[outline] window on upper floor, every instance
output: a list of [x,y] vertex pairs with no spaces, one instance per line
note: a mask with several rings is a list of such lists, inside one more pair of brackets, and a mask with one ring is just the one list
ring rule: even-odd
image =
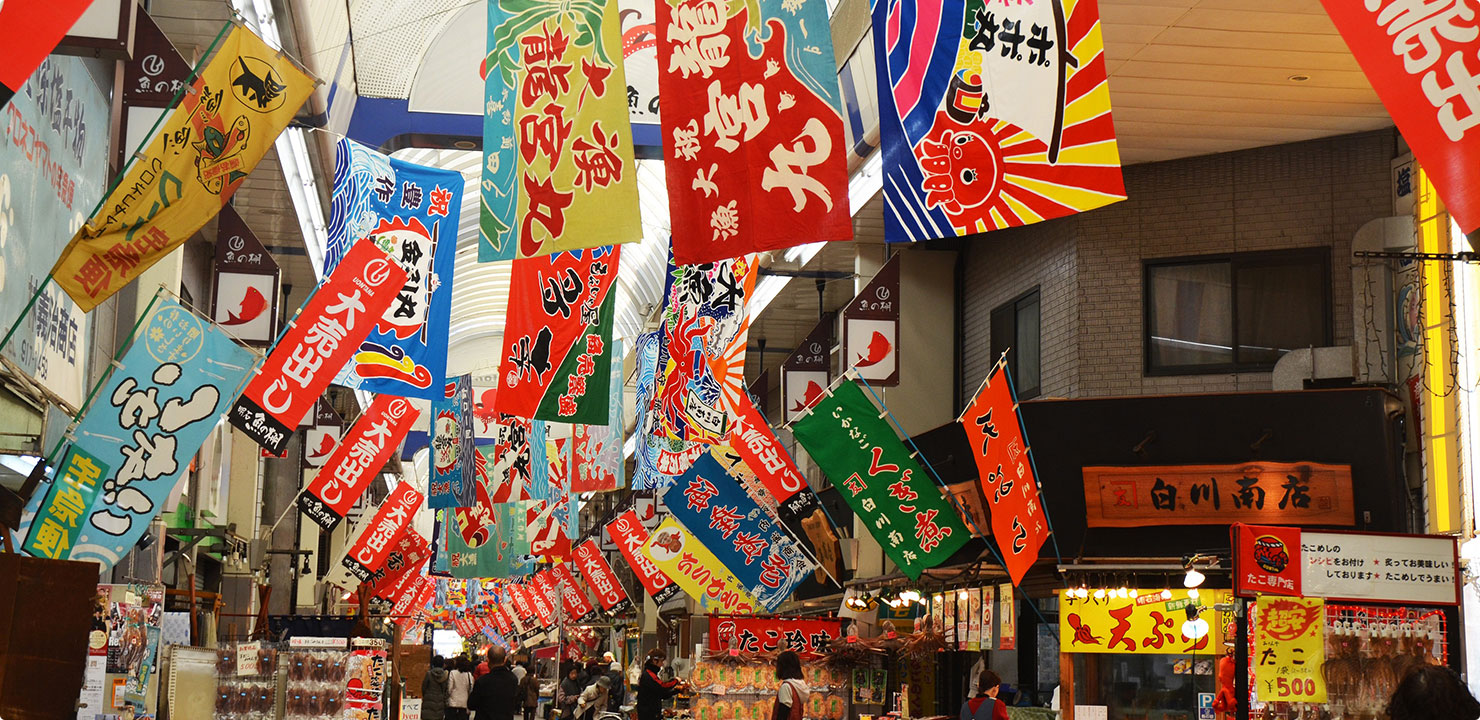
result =
[[1014,386],[1020,399],[1026,399],[1038,396],[1041,392],[1040,295],[1039,288],[1035,287],[1030,291],[994,309],[990,317],[991,339],[991,357],[994,361],[1006,352]]
[[1326,346],[1332,343],[1332,303],[1329,247],[1315,247],[1296,250],[1155,260],[1145,262],[1145,372],[1149,375],[1200,374],[1270,370],[1278,359],[1294,349]]

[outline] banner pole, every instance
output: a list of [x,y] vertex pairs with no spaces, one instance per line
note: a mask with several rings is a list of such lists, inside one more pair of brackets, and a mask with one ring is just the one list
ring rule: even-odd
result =
[[1031,444],[1027,436],[1026,424],[1022,415],[1014,382],[1010,373],[1004,373],[1007,379],[1010,395],[1012,399],[1014,412],[1019,424],[1019,429],[1023,437],[1026,452],[1033,469],[1035,485],[1039,495],[1039,502],[1043,510],[1043,514],[1049,530],[1057,561],[1062,566],[1063,560],[1052,523],[1051,514],[1048,510],[1042,485],[1042,476],[1038,470]]

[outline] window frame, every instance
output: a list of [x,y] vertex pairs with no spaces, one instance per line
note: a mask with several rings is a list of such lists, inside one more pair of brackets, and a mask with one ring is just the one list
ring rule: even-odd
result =
[[[1158,377],[1267,372],[1271,372],[1276,362],[1239,362],[1237,350],[1240,344],[1238,315],[1239,305],[1238,290],[1240,269],[1285,264],[1295,261],[1305,261],[1317,267],[1321,277],[1321,298],[1323,302],[1321,347],[1334,344],[1334,304],[1331,260],[1332,246],[1307,246],[1280,250],[1181,256],[1146,259],[1142,260],[1142,349],[1143,377]],[[1187,265],[1227,263],[1229,267],[1231,325],[1234,362],[1230,363],[1156,366],[1152,359],[1152,293],[1151,276],[1154,268]]]
[[[993,307],[989,312],[989,323],[1001,310],[1010,310],[1013,321],[1013,343],[1008,345],[1010,360],[1008,368],[1012,375],[1013,386],[1019,401],[1038,397],[1042,395],[1043,383],[1042,371],[1043,365],[1043,320],[1043,303],[1040,285],[1035,285],[1026,291]],[[1017,365],[1013,362],[1017,359],[1016,339],[1019,322],[1019,305],[1031,298],[1036,298],[1037,302],[1039,319],[1037,328],[1039,352],[1038,371],[1038,384],[1031,388],[1025,388],[1019,382]],[[994,367],[1000,356],[993,345],[991,335],[989,331],[988,344]]]

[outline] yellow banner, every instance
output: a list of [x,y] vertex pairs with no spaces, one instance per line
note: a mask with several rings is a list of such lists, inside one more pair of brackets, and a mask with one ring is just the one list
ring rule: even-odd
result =
[[221,43],[219,51],[193,83],[152,140],[93,218],[74,236],[51,271],[55,280],[84,311],[90,311],[184,242],[218,212],[271,146],[313,89],[313,80],[249,31],[237,25]]
[[[1139,589],[1135,597],[1120,598],[1108,590],[1103,598],[1070,596],[1067,592],[1061,595],[1060,647],[1063,652],[1078,653],[1190,654],[1222,655],[1222,619],[1213,608],[1214,604],[1230,602],[1230,593],[1226,590],[1200,591],[1198,598],[1190,598],[1187,589],[1166,590],[1158,589]],[[1187,606],[1198,606],[1198,618],[1207,625],[1189,626]]]
[[1328,700],[1322,669],[1325,661],[1324,646],[1325,623],[1324,602],[1321,598],[1306,598],[1262,596],[1256,602],[1256,627],[1253,662],[1255,666],[1256,696],[1259,701],[1323,703]]
[[642,547],[642,551],[659,569],[699,603],[702,610],[713,613],[736,614],[751,614],[762,608],[760,604],[710,551],[671,517],[662,522]]

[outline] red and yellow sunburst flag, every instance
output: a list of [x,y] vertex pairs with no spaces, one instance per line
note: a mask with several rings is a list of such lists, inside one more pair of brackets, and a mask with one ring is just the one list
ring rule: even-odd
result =
[[242,26],[234,26],[220,44],[218,52],[185,91],[182,98],[98,210],[73,237],[52,270],[52,276],[85,313],[94,308],[184,242],[219,211],[261,159],[314,88],[314,80],[291,61]]
[[1103,206],[1126,198],[1112,119],[1097,3],[1093,0],[878,0],[873,9],[876,61],[880,84],[881,140],[884,164],[886,240],[898,242],[958,236],[1029,224]]

